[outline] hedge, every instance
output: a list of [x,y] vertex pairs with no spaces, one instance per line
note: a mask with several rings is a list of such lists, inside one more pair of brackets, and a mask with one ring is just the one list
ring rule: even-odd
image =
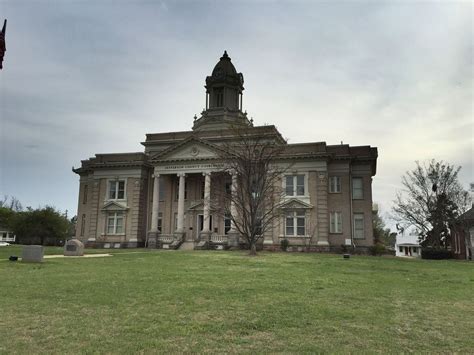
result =
[[436,260],[449,259],[453,258],[453,254],[450,250],[444,249],[423,248],[422,247],[421,255],[422,259],[432,259]]

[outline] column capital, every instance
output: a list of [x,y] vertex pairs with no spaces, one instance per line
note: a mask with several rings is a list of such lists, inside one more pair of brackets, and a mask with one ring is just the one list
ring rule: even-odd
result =
[[176,176],[181,177],[186,177],[186,173],[182,172],[180,172],[176,174],[178,175]]
[[159,173],[156,173],[152,174],[152,177],[155,178],[159,178],[160,176],[160,174]]
[[202,172],[202,175],[205,176],[210,176],[211,174],[211,172]]

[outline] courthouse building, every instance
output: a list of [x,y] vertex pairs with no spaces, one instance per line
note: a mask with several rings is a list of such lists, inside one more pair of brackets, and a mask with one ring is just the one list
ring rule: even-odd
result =
[[[218,152],[224,146],[239,139],[235,127],[245,128],[250,135],[263,136],[282,147],[281,161],[286,162],[291,166],[281,179],[283,195],[278,208],[278,217],[262,238],[263,248],[278,248],[282,239],[288,239],[290,247],[296,249],[309,244],[316,250],[338,249],[343,245],[354,245],[362,250],[373,245],[372,218],[372,178],[376,173],[377,148],[368,146],[328,145],[324,142],[315,142],[288,144],[274,125],[256,126],[242,109],[243,75],[237,72],[226,51],[206,80],[206,107],[200,117],[195,117],[190,131],[146,134],[143,152],[107,154],[99,154],[81,162],[81,167],[72,170],[80,176],[76,237],[90,247],[127,248],[140,246],[191,249],[207,241],[206,246],[225,248],[230,242],[229,234],[235,233],[230,219],[209,207],[212,196],[218,191],[233,191],[236,179],[222,171],[222,159]],[[238,238],[232,241],[242,244],[245,240]]]

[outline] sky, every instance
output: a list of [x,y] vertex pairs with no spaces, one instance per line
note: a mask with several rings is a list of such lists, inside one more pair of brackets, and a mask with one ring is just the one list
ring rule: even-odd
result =
[[460,181],[467,189],[474,180],[473,49],[473,6],[471,2],[351,1],[158,1],[82,0],[44,1],[0,0],[0,20],[8,19],[4,68],[0,73],[0,195],[16,196],[25,207],[52,205],[71,216],[77,213],[79,178],[71,169],[95,154],[142,151],[146,133],[190,130],[195,116],[205,107],[204,81],[226,49],[236,68],[245,77],[244,108],[257,125],[274,124],[290,143],[324,141],[330,144],[370,145],[378,148],[377,173],[373,180],[373,200],[378,203],[383,216],[388,218],[396,193],[401,190],[401,175],[415,167],[415,161],[442,160],[461,166]]

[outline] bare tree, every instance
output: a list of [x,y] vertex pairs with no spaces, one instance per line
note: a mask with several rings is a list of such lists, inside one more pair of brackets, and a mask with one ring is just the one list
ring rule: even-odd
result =
[[404,191],[397,194],[393,209],[396,221],[401,223],[404,227],[415,226],[420,233],[422,242],[428,239],[431,245],[438,247],[446,241],[449,236],[449,227],[457,217],[467,210],[470,200],[468,192],[464,190],[458,180],[458,173],[461,167],[455,167],[447,163],[432,160],[425,164],[416,163],[416,168],[401,178]]
[[285,147],[284,143],[278,142],[264,135],[254,135],[251,128],[235,129],[236,139],[222,146],[220,157],[225,165],[224,170],[232,175],[237,187],[228,193],[224,193],[218,204],[213,206],[214,211],[231,219],[232,226],[235,230],[245,241],[251,255],[256,255],[256,248],[258,243],[273,225],[275,219],[279,217],[278,207],[283,193],[282,184],[282,176],[289,165],[281,164],[278,161]]
[[317,234],[317,226],[316,222],[311,219],[308,222],[308,230],[309,232],[303,242],[304,244],[305,251],[310,252]]
[[4,196],[0,201],[0,207],[6,208],[16,212],[22,211],[23,208],[22,205],[18,199],[12,196],[4,195]]

